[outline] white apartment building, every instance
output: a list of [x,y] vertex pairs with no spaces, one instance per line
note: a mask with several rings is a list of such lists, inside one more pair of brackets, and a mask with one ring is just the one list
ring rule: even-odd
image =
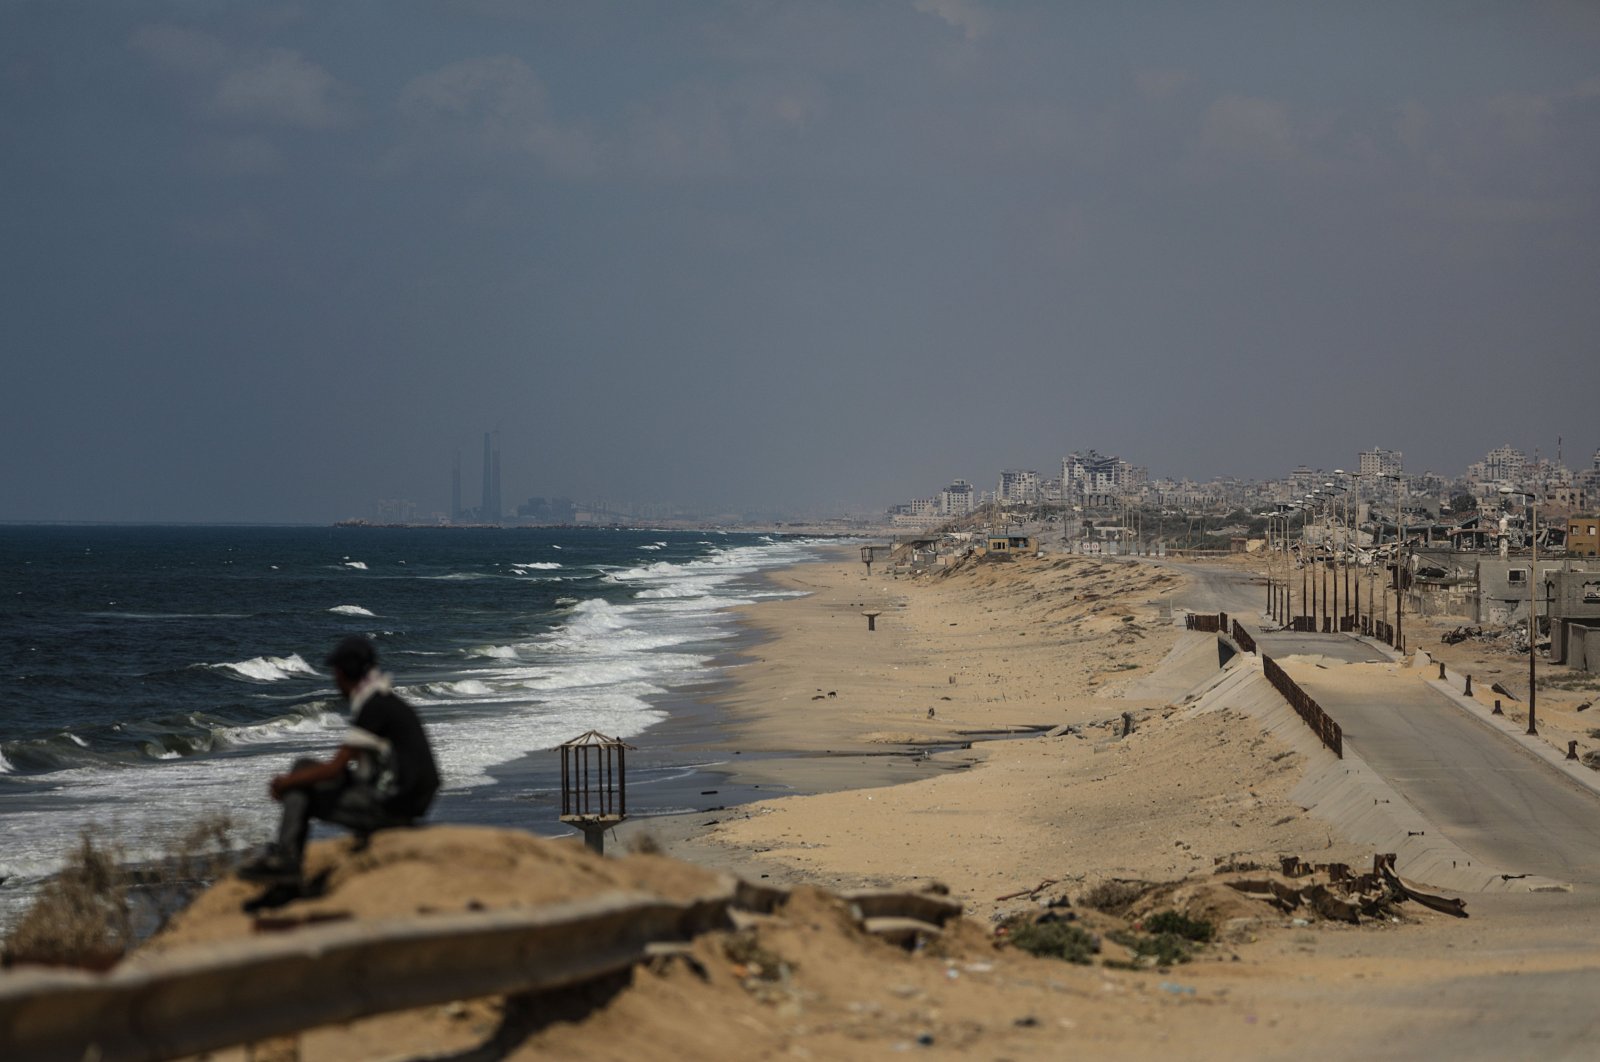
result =
[[1103,455],[1092,449],[1069,454],[1062,459],[1062,476],[1061,481],[1064,498],[1069,501],[1080,501],[1142,491],[1148,481],[1148,469],[1143,466],[1135,466],[1117,457]]
[[963,516],[973,512],[975,493],[971,484],[963,480],[957,479],[939,493],[939,503],[941,511],[947,516]]
[[1401,474],[1403,469],[1403,452],[1378,448],[1366,451],[1361,451],[1358,455],[1358,469],[1362,477],[1370,477]]
[[1011,470],[1001,471],[995,498],[1002,504],[1032,504],[1038,502],[1039,496],[1040,479],[1037,470]]

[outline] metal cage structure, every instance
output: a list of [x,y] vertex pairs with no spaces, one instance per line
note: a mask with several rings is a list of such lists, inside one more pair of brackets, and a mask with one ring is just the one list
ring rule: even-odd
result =
[[591,730],[559,746],[561,758],[561,821],[582,830],[587,846],[597,852],[603,852],[604,832],[620,823],[627,817],[625,751],[632,747],[616,738]]

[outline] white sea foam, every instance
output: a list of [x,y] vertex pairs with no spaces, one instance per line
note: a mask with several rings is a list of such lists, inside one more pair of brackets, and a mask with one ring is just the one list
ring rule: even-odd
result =
[[508,645],[504,646],[482,646],[467,650],[466,655],[470,658],[483,658],[507,660],[516,659],[519,654],[515,647]]
[[63,735],[81,748],[88,748],[89,746],[87,741],[79,736],[67,730]]
[[346,560],[343,566],[358,570],[369,570],[366,562]]
[[429,683],[416,688],[414,694],[417,699],[426,698],[483,698],[494,697],[497,691],[486,682],[478,679],[464,679],[456,681]]
[[564,567],[560,562],[531,562],[529,563],[515,563],[510,566],[517,570],[555,570]]
[[294,741],[298,742],[309,736],[341,730],[346,726],[343,718],[325,706],[313,706],[307,711],[266,721],[262,723],[218,728],[213,731],[216,745],[222,747],[251,746]]
[[376,614],[358,605],[338,605],[327,610],[331,613],[354,616],[375,617]]
[[663,548],[663,544],[658,543],[654,544],[648,544],[639,546],[638,549],[646,551],[654,551]]
[[313,676],[318,673],[296,653],[285,657],[273,657],[263,656],[237,662],[203,665],[209,668],[231,672],[241,677],[257,681],[277,681],[298,676]]
[[12,772],[13,768],[9,761],[4,756],[3,751],[0,751],[0,774],[7,774]]

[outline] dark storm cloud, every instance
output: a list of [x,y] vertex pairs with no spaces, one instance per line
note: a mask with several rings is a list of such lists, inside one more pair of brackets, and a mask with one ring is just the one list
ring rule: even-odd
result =
[[427,512],[447,507],[451,453],[462,449],[471,502],[481,431],[501,427],[507,500],[550,494],[800,510],[881,503],[1010,466],[1049,468],[1065,449],[1094,445],[1174,475],[1274,475],[1301,461],[1333,468],[1371,444],[1406,450],[1409,467],[1455,471],[1497,443],[1593,450],[1600,253],[1595,214],[1600,141],[1600,21],[1586,4],[1235,5],[989,4],[968,0],[817,4],[543,5],[481,2],[279,5],[11,3],[0,7],[0,137],[8,191],[0,205],[0,341],[6,352],[4,518],[318,519],[365,514],[376,497],[411,497]]

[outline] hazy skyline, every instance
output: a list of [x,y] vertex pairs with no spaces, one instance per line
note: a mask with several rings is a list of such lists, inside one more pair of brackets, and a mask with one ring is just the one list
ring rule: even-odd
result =
[[1404,451],[1408,469],[1454,473],[1502,442],[1585,466],[1600,441],[1600,230],[1600,6],[1581,2],[1341,5],[904,2],[584,4],[365,2],[302,4],[0,2],[0,341],[6,362],[0,519],[327,520],[366,514],[379,497],[448,510],[452,455],[461,450],[468,505],[483,431],[500,428],[506,507],[533,495],[671,500],[710,508],[869,509],[1016,466],[1046,469],[1068,450],[1095,446],[1166,475],[1278,477],[1298,463],[1339,468],[1373,445]]

